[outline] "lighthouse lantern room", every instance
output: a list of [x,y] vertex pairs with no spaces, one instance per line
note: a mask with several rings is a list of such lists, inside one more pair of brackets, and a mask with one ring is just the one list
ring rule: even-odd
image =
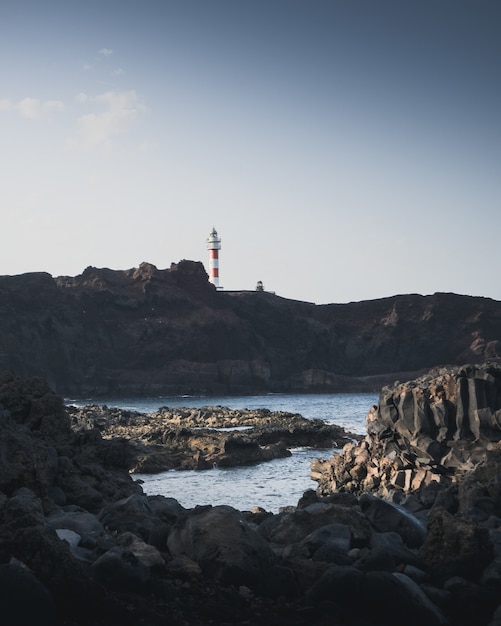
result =
[[221,248],[221,240],[218,236],[217,231],[213,228],[207,240],[207,248],[209,251],[209,280],[217,289],[221,288],[219,285],[219,251]]

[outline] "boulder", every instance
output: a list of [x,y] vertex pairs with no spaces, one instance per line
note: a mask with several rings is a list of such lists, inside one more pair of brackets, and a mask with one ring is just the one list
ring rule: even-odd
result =
[[487,565],[491,562],[493,555],[493,546],[488,529],[481,527],[475,519],[459,516],[454,516],[442,509],[436,509],[430,513],[427,536],[420,550],[420,555],[435,581],[440,584],[449,578],[457,575],[472,581],[478,581]]
[[98,517],[101,524],[110,531],[123,532],[130,532],[146,541],[154,530],[163,525],[153,512],[150,506],[147,495],[134,494],[118,501],[110,503],[103,507]]
[[334,524],[346,525],[351,534],[351,542],[353,546],[359,546],[368,545],[372,531],[369,523],[357,508],[321,502],[309,505],[302,509],[298,509],[291,512],[280,513],[263,521],[259,527],[259,533],[269,541],[283,545],[301,542],[309,535],[320,528]]
[[351,563],[348,553],[351,547],[351,531],[348,525],[334,523],[319,528],[308,535],[299,544],[306,548],[308,554],[315,560],[321,560],[334,563],[343,564],[347,564]]
[[27,568],[11,564],[0,564],[0,621],[3,626],[28,626],[32,624],[39,626],[53,626],[57,621],[57,609],[53,598],[47,589]]
[[361,614],[372,623],[380,623],[386,626],[400,626],[404,624],[408,626],[444,626],[448,623],[445,615],[433,604],[413,581],[403,574],[383,572],[369,572],[364,576],[363,593],[363,603],[361,607]]
[[244,519],[240,512],[228,506],[197,507],[177,522],[170,532],[166,543],[172,556],[184,555],[198,563],[205,577],[227,584],[241,584],[254,587],[259,583],[264,572],[275,563],[275,558],[269,545]]
[[370,494],[362,494],[359,501],[362,511],[371,524],[374,529],[379,532],[395,532],[399,534],[403,541],[408,547],[413,548],[419,547],[423,542],[426,536],[426,528],[425,524],[406,509],[395,504],[375,497]]
[[499,587],[492,587],[484,585],[479,585],[471,580],[467,580],[460,576],[453,576],[444,583],[443,587],[449,594],[448,611],[450,624],[461,626],[469,626],[472,624],[488,624],[492,618],[494,612],[498,604],[499,598]]
[[96,560],[91,567],[91,573],[93,580],[107,588],[117,591],[126,592],[136,592],[144,590],[150,578],[150,571],[149,567],[140,562],[132,552],[124,547],[116,546],[111,548]]
[[329,568],[309,590],[305,595],[305,605],[314,605],[324,601],[329,601],[344,608],[347,612],[351,612],[359,606],[363,595],[364,574],[356,568],[349,566],[345,567],[333,565]]
[[117,544],[126,548],[136,557],[138,563],[149,568],[160,567],[165,564],[164,558],[161,555],[159,550],[154,546],[143,541],[130,532],[120,534],[117,538]]
[[104,533],[104,529],[103,525],[96,516],[82,509],[75,507],[67,507],[66,510],[57,511],[51,514],[47,517],[48,524],[57,530],[62,529],[70,530],[78,535],[83,546],[94,547],[99,537]]
[[373,532],[370,545],[371,550],[379,550],[392,558],[396,565],[420,565],[420,560],[417,551],[410,549],[404,542],[401,535],[395,532],[389,531],[385,532]]

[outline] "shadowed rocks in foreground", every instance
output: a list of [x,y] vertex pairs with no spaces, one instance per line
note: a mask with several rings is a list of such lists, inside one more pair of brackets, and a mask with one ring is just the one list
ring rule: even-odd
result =
[[[397,483],[384,499],[360,488],[327,493],[306,492],[297,504],[274,515],[262,509],[240,512],[229,506],[183,508],[174,497],[146,496],[127,472],[135,452],[125,438],[104,439],[97,427],[75,432],[62,401],[41,379],[22,380],[8,375],[0,380],[0,617],[2,625],[33,624],[85,626],[136,625],[269,624],[387,626],[497,626],[501,593],[501,499],[495,479],[501,468],[494,439],[484,448],[487,455],[472,468],[448,467],[448,481],[425,482],[416,490],[405,490]],[[468,400],[463,399],[462,426],[475,423],[475,410],[486,408],[480,400],[482,385],[471,384]],[[489,380],[497,390],[500,378],[498,370],[489,370]],[[416,386],[433,389],[438,380],[432,377]],[[460,377],[475,377],[480,369],[464,368]],[[489,403],[500,396],[486,394]],[[451,370],[448,374],[454,382],[457,371]]]

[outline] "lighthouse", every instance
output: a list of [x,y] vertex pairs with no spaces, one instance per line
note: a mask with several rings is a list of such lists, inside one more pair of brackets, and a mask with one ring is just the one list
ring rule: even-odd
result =
[[219,251],[221,248],[221,240],[218,236],[217,231],[213,228],[207,240],[207,248],[209,251],[209,281],[219,290]]

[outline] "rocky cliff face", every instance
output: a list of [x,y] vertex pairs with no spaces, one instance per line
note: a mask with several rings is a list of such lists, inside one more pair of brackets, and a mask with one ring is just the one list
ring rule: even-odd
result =
[[495,459],[498,464],[501,453],[501,365],[493,363],[437,369],[415,380],[382,388],[378,405],[373,407],[367,415],[367,435],[362,443],[346,445],[340,454],[326,461],[314,461],[312,475],[319,483],[318,491],[322,495],[343,491],[359,493],[370,492],[389,498],[398,498],[413,492],[421,492],[424,497],[457,483],[460,478],[480,467],[485,474],[481,491],[475,494],[477,500],[497,489],[497,478],[489,475],[489,462]]
[[501,356],[501,303],[490,299],[444,294],[429,296],[407,295],[357,303],[321,305],[289,300],[264,292],[216,292],[200,262],[182,261],[163,271],[145,262],[140,267],[121,271],[88,267],[80,276],[55,278],[43,273],[0,277],[0,369],[25,377],[43,375],[57,392],[62,394],[245,393],[260,391],[314,391],[375,390],[397,378],[405,380],[432,367],[444,364],[474,363]]

